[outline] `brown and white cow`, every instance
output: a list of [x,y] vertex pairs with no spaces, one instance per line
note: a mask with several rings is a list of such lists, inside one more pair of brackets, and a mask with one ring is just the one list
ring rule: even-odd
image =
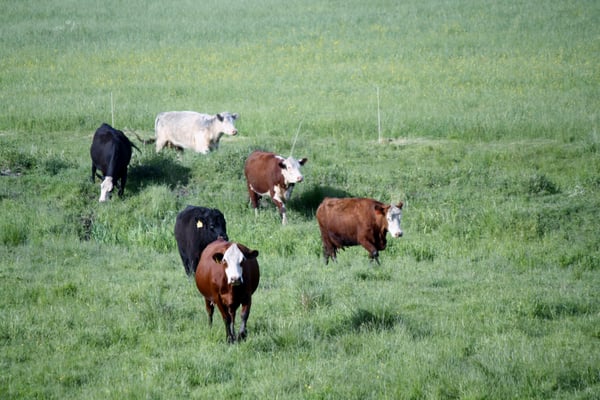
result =
[[307,158],[296,159],[292,157],[285,158],[270,152],[258,151],[254,151],[246,160],[244,169],[250,201],[257,215],[258,211],[259,201],[262,196],[269,196],[278,208],[282,219],[282,224],[287,224],[285,202],[289,200],[295,184],[303,181],[303,176],[299,168],[306,163]]
[[[191,111],[172,111],[159,113],[155,120],[155,132],[156,152],[158,152],[164,147],[169,144],[180,149],[190,148],[199,153],[206,154],[214,150],[218,149],[219,142],[223,134],[233,136],[237,135],[238,132],[234,125],[235,120],[238,118],[238,114],[226,112],[219,113],[215,115],[203,114]],[[148,139],[145,143],[152,143]]]
[[259,265],[257,259],[259,252],[255,250],[251,250],[241,244],[218,239],[207,246],[202,253],[196,271],[195,277],[197,288],[204,297],[210,325],[212,325],[215,304],[222,315],[226,330],[227,340],[230,344],[235,341],[234,326],[236,311],[241,304],[242,307],[241,318],[242,322],[237,340],[246,339],[246,325],[250,312],[252,301],[252,295],[257,289],[260,278]]
[[386,234],[388,230],[393,237],[401,237],[403,233],[401,226],[401,220],[403,203],[401,202],[396,205],[387,205],[379,201],[367,198],[325,198],[319,206],[316,213],[317,220],[320,228],[326,265],[330,259],[336,260],[337,250],[350,246],[361,245],[369,252],[369,258],[376,261],[379,265],[378,252],[386,248]]

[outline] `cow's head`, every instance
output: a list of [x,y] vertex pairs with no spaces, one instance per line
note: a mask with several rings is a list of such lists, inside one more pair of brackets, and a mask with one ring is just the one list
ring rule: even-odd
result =
[[243,277],[242,262],[246,259],[254,259],[259,255],[257,250],[250,251],[245,254],[240,250],[236,243],[232,243],[224,253],[216,253],[213,257],[214,261],[224,266],[227,279],[227,283],[232,285],[237,286],[243,283]]
[[401,224],[402,212],[403,203],[401,202],[396,205],[390,205],[386,213],[387,224],[388,226],[388,230],[393,237],[403,237],[403,232],[401,228]]
[[234,124],[235,120],[240,116],[236,113],[223,112],[215,115],[220,123],[221,123],[220,132],[228,135],[235,136],[238,132]]
[[222,239],[228,241],[228,237],[226,231],[226,223],[225,219],[223,215],[220,211],[216,209],[212,209],[207,213],[196,218],[196,228],[204,233],[206,238],[213,241],[218,239]]
[[307,159],[308,158],[296,159],[292,157],[289,157],[286,159],[281,158],[279,162],[279,167],[281,168],[281,172],[287,185],[292,184],[298,183],[303,181],[303,176],[300,171],[300,167],[306,163]]
[[103,202],[109,199],[112,191],[114,187],[113,181],[113,177],[109,176],[108,176],[102,181],[101,186],[101,192],[99,200],[101,202]]

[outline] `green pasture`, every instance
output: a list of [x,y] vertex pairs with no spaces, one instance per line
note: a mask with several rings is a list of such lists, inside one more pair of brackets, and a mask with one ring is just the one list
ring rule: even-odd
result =
[[[290,3],[271,1],[21,1],[0,1],[0,399],[176,399],[181,398],[388,399],[597,399],[600,395],[600,4],[596,1],[308,1]],[[219,208],[225,215],[230,238],[260,252],[261,283],[253,299],[247,341],[228,346],[220,316],[209,329],[203,300],[185,273],[172,234],[176,214],[189,204]],[[403,239],[390,239],[377,267],[359,246],[340,252],[337,263],[324,264],[315,211],[324,196],[367,196],[387,202],[404,201]],[[135,140],[133,133],[150,139],[157,112],[185,109],[211,113],[226,111],[240,113],[238,137],[222,139],[220,149],[206,156],[165,150],[159,154]],[[288,205],[288,226],[282,226],[276,208],[266,199],[257,217],[249,206],[243,174],[244,159],[255,148],[286,154],[307,158],[304,183],[298,184]],[[125,196],[100,205],[98,180],[92,185],[89,152],[93,132],[103,121],[125,131],[142,150],[133,154]]]

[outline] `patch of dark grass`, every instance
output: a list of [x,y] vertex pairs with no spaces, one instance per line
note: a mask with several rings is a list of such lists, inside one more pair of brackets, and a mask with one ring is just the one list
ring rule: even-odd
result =
[[332,300],[331,295],[329,290],[322,289],[316,288],[304,288],[300,293],[299,298],[299,302],[301,306],[305,311],[309,311],[318,308],[329,306],[332,304]]
[[381,268],[372,268],[372,269],[360,271],[355,274],[357,279],[363,281],[390,281],[392,278],[392,274],[388,271]]
[[597,311],[597,307],[588,302],[569,299],[559,300],[547,300],[538,298],[531,301],[529,308],[526,312],[532,317],[543,320],[555,320],[567,317],[574,317],[592,315]]
[[421,262],[425,261],[432,262],[436,257],[436,250],[427,244],[415,242],[407,242],[406,250],[417,262]]
[[600,255],[596,250],[595,252],[591,250],[588,252],[581,250],[579,250],[571,254],[563,254],[559,256],[559,262],[561,267],[568,268],[573,267],[580,271],[592,271],[597,270],[600,265]]
[[0,224],[0,243],[6,246],[13,247],[25,244],[28,239],[28,228],[20,224],[15,221],[7,221]]
[[59,174],[63,170],[70,168],[75,168],[75,164],[64,159],[64,158],[53,156],[47,157],[49,158],[44,158],[41,162],[38,167],[50,175],[54,176]]
[[378,332],[389,331],[399,328],[403,330],[414,340],[421,340],[431,335],[430,329],[424,322],[416,320],[406,315],[403,315],[398,312],[387,307],[376,307],[369,309],[362,307],[352,311],[350,315],[336,321],[329,323],[322,327],[322,334],[327,337],[344,335],[350,333]]
[[129,167],[128,178],[125,190],[134,193],[138,193],[144,186],[153,185],[166,185],[172,190],[181,185],[188,185],[191,175],[191,169],[182,165],[171,158],[167,156],[157,155],[152,156],[144,158],[136,164]]
[[529,178],[526,184],[526,192],[532,195],[550,195],[560,193],[560,190],[558,186],[544,174],[536,174]]
[[349,197],[350,195],[347,191],[330,186],[324,185],[312,185],[309,189],[304,191],[298,196],[293,196],[288,203],[290,209],[293,209],[302,214],[307,218],[312,218],[315,214],[318,207],[325,197],[335,197],[340,198]]
[[348,322],[351,330],[358,331],[365,329],[370,330],[388,330],[393,328],[400,320],[400,316],[386,309],[370,310],[359,308],[353,312]]
[[36,165],[36,158],[32,155],[16,149],[9,145],[4,145],[0,147],[0,171],[7,171],[6,174],[20,174],[35,167]]

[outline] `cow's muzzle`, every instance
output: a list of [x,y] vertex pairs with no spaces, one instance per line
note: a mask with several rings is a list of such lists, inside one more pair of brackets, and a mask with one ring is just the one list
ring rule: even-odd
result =
[[241,277],[237,277],[229,280],[229,284],[231,284],[233,286],[240,286],[243,282]]

